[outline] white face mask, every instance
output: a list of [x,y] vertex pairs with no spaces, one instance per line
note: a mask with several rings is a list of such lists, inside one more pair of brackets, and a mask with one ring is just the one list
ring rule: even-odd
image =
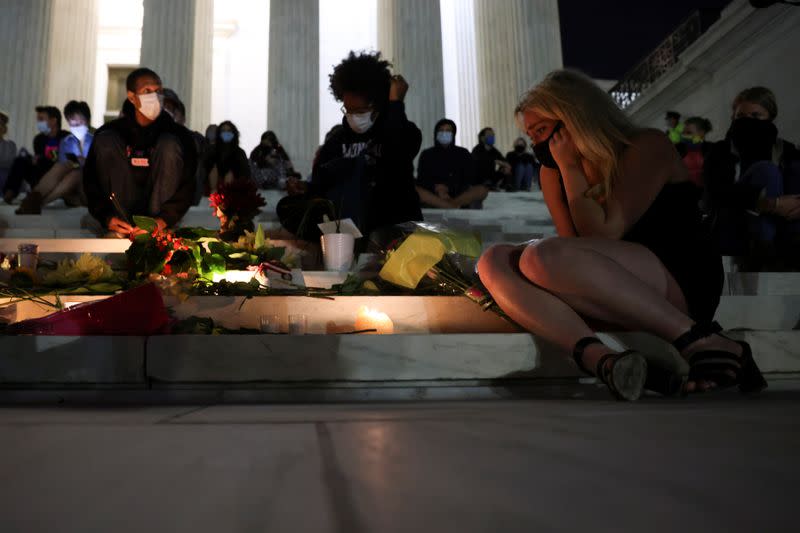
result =
[[351,129],[357,133],[364,133],[370,129],[374,125],[374,121],[372,118],[372,112],[367,112],[358,114],[348,113],[346,115],[346,119]]
[[70,131],[74,136],[80,140],[83,140],[88,132],[88,125],[78,125],[76,126],[70,126]]
[[161,99],[157,93],[149,93],[138,95],[140,103],[139,112],[150,120],[155,120],[161,112]]

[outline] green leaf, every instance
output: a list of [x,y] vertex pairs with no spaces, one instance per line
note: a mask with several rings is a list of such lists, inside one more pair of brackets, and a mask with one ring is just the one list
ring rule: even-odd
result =
[[86,286],[86,287],[90,292],[97,293],[113,293],[118,291],[122,289],[122,286],[120,284],[110,283],[97,283]]
[[148,233],[152,233],[156,229],[157,225],[156,220],[150,217],[138,216],[134,216],[133,219],[135,226],[148,232]]
[[224,273],[226,270],[226,264],[225,260],[223,256],[219,254],[212,254],[206,258],[206,263],[208,266],[208,270],[213,273]]
[[259,224],[255,235],[254,242],[254,248],[257,250],[261,248],[265,245],[265,237],[263,229],[261,224]]

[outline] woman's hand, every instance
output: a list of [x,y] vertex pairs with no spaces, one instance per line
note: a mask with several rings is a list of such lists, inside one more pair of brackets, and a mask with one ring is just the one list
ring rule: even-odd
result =
[[785,195],[776,199],[773,211],[774,214],[790,221],[800,220],[800,195]]
[[390,101],[403,101],[409,89],[409,85],[407,81],[400,75],[394,75],[391,79],[389,98]]
[[567,168],[581,168],[580,155],[576,148],[569,132],[563,127],[555,133],[549,143],[551,153],[559,168],[564,173]]

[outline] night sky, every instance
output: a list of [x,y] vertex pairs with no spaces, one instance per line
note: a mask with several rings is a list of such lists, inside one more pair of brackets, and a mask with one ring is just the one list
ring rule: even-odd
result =
[[653,49],[696,9],[721,10],[730,0],[582,0],[559,0],[563,55],[565,67],[577,68],[595,78],[608,79],[619,79]]

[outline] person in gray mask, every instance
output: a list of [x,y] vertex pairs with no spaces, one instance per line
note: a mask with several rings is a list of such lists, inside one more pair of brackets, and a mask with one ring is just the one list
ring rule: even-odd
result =
[[[196,147],[189,130],[175,122],[163,109],[161,78],[148,68],[140,68],[133,71],[126,80],[127,101],[135,110],[103,126],[97,132],[84,169],[84,187],[90,213],[111,233],[124,237],[139,234],[142,230],[133,226],[132,215],[142,215],[156,218],[160,227],[171,227],[181,219],[192,203],[195,189],[195,174],[197,163]],[[112,202],[110,197],[113,192],[117,202]]]

